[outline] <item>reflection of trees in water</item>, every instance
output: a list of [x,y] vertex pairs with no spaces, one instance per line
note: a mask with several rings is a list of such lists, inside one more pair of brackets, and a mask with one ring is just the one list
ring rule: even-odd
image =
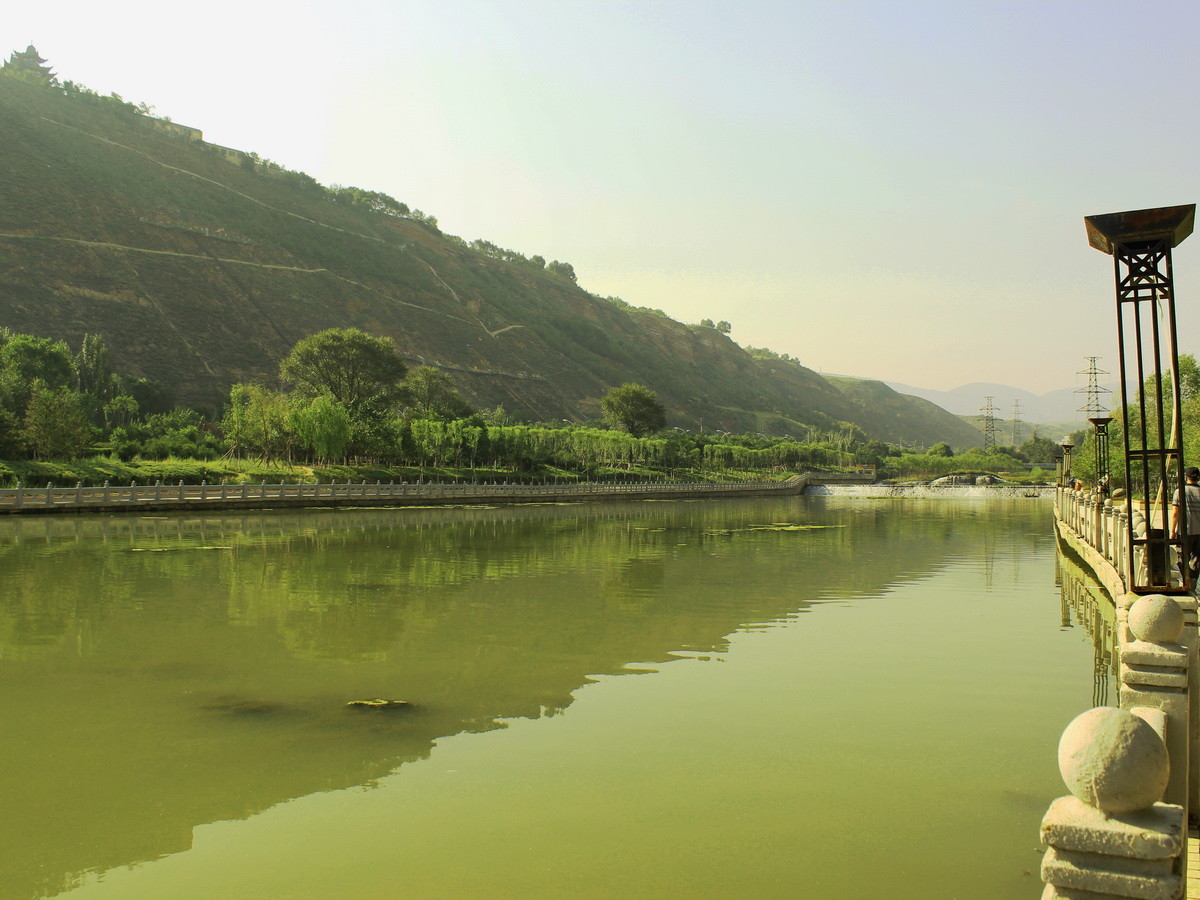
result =
[[[665,575],[668,559],[691,557],[702,570],[721,560],[764,555],[764,564],[792,577],[810,599],[873,593],[887,583],[924,577],[956,555],[950,547],[973,553],[981,540],[988,546],[985,565],[994,557],[994,542],[977,507],[947,507],[931,518],[909,504],[782,503],[679,503],[410,510],[289,511],[188,517],[72,518],[54,517],[0,521],[0,568],[10,572],[0,606],[0,658],[42,653],[68,639],[83,645],[113,608],[185,600],[235,626],[277,628],[293,653],[304,657],[349,660],[378,659],[406,632],[420,633],[472,588],[516,579],[578,577],[597,580],[599,595],[618,605],[677,604]],[[797,533],[752,530],[751,526],[779,521],[814,522],[831,527]],[[768,599],[762,612],[767,622],[794,609],[795,596]],[[781,547],[796,551],[791,559],[774,554]]]
[[1103,588],[1095,583],[1093,577],[1071,559],[1060,552],[1056,556],[1055,570],[1056,582],[1060,589],[1062,629],[1081,628],[1094,647],[1093,684],[1093,706],[1107,706],[1116,681],[1118,662],[1116,647],[1116,624],[1115,607]]
[[[247,815],[291,797],[370,782],[423,755],[444,735],[492,729],[498,719],[550,715],[568,708],[591,675],[623,673],[628,663],[666,662],[676,651],[721,652],[737,629],[788,619],[815,601],[869,596],[888,603],[888,585],[923,578],[978,551],[993,523],[975,505],[795,501],[436,510],[291,512],[184,518],[49,518],[0,521],[0,661],[14,690],[0,697],[0,714],[25,726],[0,742],[0,760],[24,776],[0,789],[9,816],[0,825],[0,884],[31,886],[25,896],[50,893],[84,868],[122,865],[188,847],[195,824]],[[346,699],[383,695],[414,701],[414,716],[389,722],[345,714]],[[1020,536],[1044,533],[1044,510],[1016,511],[1007,529]],[[56,843],[21,825],[32,816],[56,822]],[[751,528],[781,521],[826,526],[802,532]],[[53,772],[42,763],[53,752]]]
[[635,608],[642,603],[648,601],[661,592],[666,578],[665,561],[660,558],[641,559],[635,557],[626,560],[601,578],[602,591],[612,605]]

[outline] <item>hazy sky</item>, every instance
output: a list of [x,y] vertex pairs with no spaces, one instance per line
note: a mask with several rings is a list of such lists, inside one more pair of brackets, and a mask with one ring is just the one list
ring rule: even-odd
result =
[[[1087,355],[1117,370],[1111,259],[1087,247],[1082,216],[1198,201],[1200,130],[1195,97],[1200,6],[1184,2],[678,2],[590,0],[422,0],[179,4],[159,1],[20,4],[0,17],[0,57],[33,42],[62,78],[153,105],[159,114],[204,130],[206,139],[257,153],[323,181],[380,190],[438,217],[443,231],[574,264],[581,286],[688,321],[728,319],[736,341],[793,354],[811,368],[944,389],[979,380],[1010,384],[1040,393],[1073,385]],[[1200,353],[1200,242],[1197,235],[1174,253],[1182,351]]]

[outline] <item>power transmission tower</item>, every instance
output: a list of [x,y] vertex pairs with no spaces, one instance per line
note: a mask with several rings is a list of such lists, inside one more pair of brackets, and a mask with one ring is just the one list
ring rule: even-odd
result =
[[997,410],[993,404],[994,396],[987,396],[985,399],[985,406],[981,408],[981,413],[983,414],[980,418],[983,426],[982,430],[984,439],[983,448],[985,450],[992,448],[996,446],[996,431],[995,414]]
[[1085,357],[1089,364],[1088,368],[1077,373],[1077,375],[1088,375],[1088,387],[1075,389],[1075,393],[1085,395],[1085,404],[1077,410],[1089,419],[1104,416],[1110,405],[1101,395],[1113,393],[1110,389],[1100,386],[1098,382],[1098,376],[1110,374],[1098,368],[1096,364],[1097,357]]
[[1020,435],[1021,412],[1019,400],[1014,400],[1013,407],[1013,413],[1011,435],[1011,446],[1015,448],[1021,445],[1019,439]]

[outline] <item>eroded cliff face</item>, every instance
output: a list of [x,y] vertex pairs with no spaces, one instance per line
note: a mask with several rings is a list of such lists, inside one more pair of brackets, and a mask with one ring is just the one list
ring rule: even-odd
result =
[[[602,299],[529,261],[490,258],[425,222],[344,205],[306,176],[257,163],[163,129],[137,114],[0,76],[0,326],[60,339],[77,348],[86,333],[104,335],[117,370],[165,382],[183,403],[219,408],[231,384],[242,381],[274,382],[279,361],[299,338],[326,328],[352,326],[391,338],[409,361],[442,367],[476,407],[503,406],[533,420],[581,420],[598,415],[600,398],[612,387],[632,380],[652,387],[668,407],[672,425],[784,433],[805,424],[826,427],[853,421],[878,438],[895,436],[815,373],[794,365],[754,360],[722,333]],[[948,416],[924,438],[964,443],[957,418]]]

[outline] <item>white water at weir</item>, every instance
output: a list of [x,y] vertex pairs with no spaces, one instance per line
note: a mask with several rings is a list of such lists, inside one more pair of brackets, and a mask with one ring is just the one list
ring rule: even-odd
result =
[[1053,497],[1054,488],[1050,486],[1000,485],[981,485],[933,486],[926,484],[874,484],[870,485],[810,485],[804,489],[804,496],[844,496],[868,499],[883,498],[942,499],[967,499],[971,500],[1004,499],[1040,499]]

